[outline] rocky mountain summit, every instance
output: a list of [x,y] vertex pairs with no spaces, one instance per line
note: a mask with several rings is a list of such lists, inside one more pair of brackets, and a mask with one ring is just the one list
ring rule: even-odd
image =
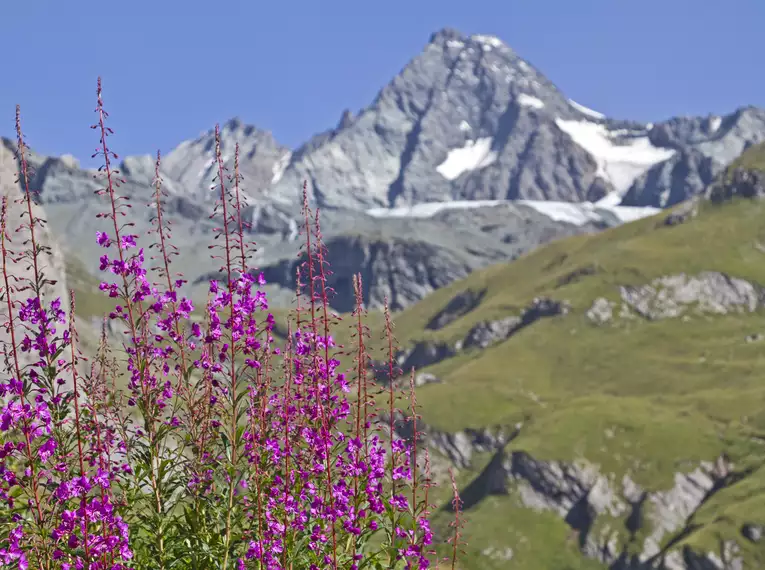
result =
[[[726,116],[680,117],[648,124],[610,118],[571,101],[551,81],[498,38],[478,35],[466,36],[449,28],[433,34],[423,52],[413,58],[379,93],[370,105],[354,114],[346,110],[336,126],[316,136],[293,152],[279,146],[271,135],[233,119],[222,128],[229,161],[235,140],[248,150],[242,164],[254,173],[248,177],[250,194],[268,202],[296,205],[304,181],[308,182],[313,202],[323,207],[361,210],[460,200],[536,200],[593,203],[608,196],[607,204],[660,207],[672,206],[700,192],[720,170],[752,144],[765,140],[765,111],[751,107],[739,109]],[[194,141],[184,142],[171,154],[166,173],[189,187],[188,193],[205,193],[213,148],[211,132]]]
[[765,139],[765,111],[752,108],[740,109],[725,117],[677,118],[651,124],[610,119],[568,100],[554,84],[499,39],[486,36],[465,36],[449,28],[434,34],[423,52],[412,60],[379,94],[374,102],[309,150],[295,153],[283,176],[268,192],[276,199],[289,199],[305,178],[309,181],[317,204],[392,207],[437,201],[491,199],[558,200],[568,202],[596,201],[606,196],[617,204],[624,197],[624,205],[669,207],[701,191],[718,171],[750,145]]

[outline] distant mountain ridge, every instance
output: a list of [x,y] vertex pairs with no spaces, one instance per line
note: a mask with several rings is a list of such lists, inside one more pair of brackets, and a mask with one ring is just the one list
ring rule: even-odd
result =
[[[308,182],[314,201],[323,206],[359,209],[402,206],[453,200],[522,199],[572,202],[595,201],[608,197],[608,203],[635,206],[668,207],[699,193],[721,169],[750,145],[765,140],[765,111],[748,106],[725,116],[681,117],[650,124],[611,119],[569,100],[553,83],[499,39],[489,36],[467,36],[446,28],[434,34],[423,51],[412,59],[379,93],[374,102],[354,116],[346,111],[338,125],[291,152],[258,130],[235,121],[223,127],[229,137],[251,148],[245,161],[260,174],[252,180],[262,201],[293,204],[304,180]],[[172,154],[172,173],[200,171],[198,165],[211,157],[211,131],[196,141],[183,143]],[[203,189],[207,178],[197,176]]]
[[[646,124],[609,118],[568,99],[553,83],[498,38],[480,35],[466,36],[448,27],[432,35],[428,44],[378,94],[374,101],[355,115],[346,110],[337,126],[313,137],[295,150],[279,144],[273,134],[233,118],[221,127],[221,146],[227,165],[232,166],[235,143],[241,147],[240,165],[250,197],[261,204],[294,204],[306,180],[315,202],[321,206],[363,210],[456,200],[550,200],[568,202],[597,201],[607,197],[609,204],[666,208],[700,192],[722,168],[749,146],[765,140],[765,110],[747,106],[722,117],[676,117],[665,121]],[[213,130],[180,144],[163,159],[162,173],[166,183],[194,202],[209,202],[214,154]],[[137,183],[149,183],[153,174],[153,156],[126,157],[122,170]],[[44,196],[43,201],[56,201],[62,197]]]
[[[292,150],[281,144],[273,134],[233,118],[221,126],[221,148],[228,171],[233,171],[234,148],[239,143],[245,212],[262,248],[256,263],[265,268],[282,267],[294,254],[303,182],[307,182],[311,203],[324,209],[324,232],[342,257],[343,244],[367,253],[358,258],[371,263],[370,252],[382,251],[374,243],[396,226],[397,258],[414,263],[419,251],[442,252],[445,258],[432,267],[459,267],[444,283],[486,264],[512,258],[550,239],[614,225],[651,214],[701,193],[742,150],[765,139],[765,111],[748,106],[723,117],[680,117],[653,124],[612,119],[570,100],[548,79],[498,38],[443,29],[358,113],[344,112],[337,124]],[[174,220],[176,237],[193,250],[207,240],[215,224],[208,217],[217,194],[209,189],[215,172],[213,129],[192,140],[184,141],[162,159],[161,174],[168,194],[168,216]],[[70,156],[55,158],[30,153],[37,173],[32,183],[56,233],[84,259],[91,254],[99,207],[93,193],[100,184]],[[375,262],[375,276],[368,282],[394,283],[396,270],[417,282],[414,287],[390,286],[369,293],[369,299],[380,299],[388,289],[407,292],[397,303],[402,308],[443,284],[412,266]],[[120,167],[125,180],[119,191],[141,204],[151,200],[154,156],[125,157]],[[217,269],[193,255],[184,266],[192,281]],[[503,204],[512,215],[482,225],[486,211]],[[133,209],[139,235],[149,228],[150,213]],[[455,222],[466,230],[459,241],[450,241]],[[4,138],[1,145],[12,151],[15,143]]]

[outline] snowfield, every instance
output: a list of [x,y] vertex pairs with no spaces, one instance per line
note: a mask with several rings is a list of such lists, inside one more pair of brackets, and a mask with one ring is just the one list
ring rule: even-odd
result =
[[652,144],[646,135],[628,131],[610,131],[601,124],[585,121],[555,120],[557,127],[570,136],[572,140],[590,154],[596,161],[598,168],[597,174],[612,184],[619,195],[623,195],[638,177],[656,164],[669,159],[675,154],[676,150],[657,147]]
[[502,205],[529,207],[553,220],[579,226],[592,222],[603,222],[613,225],[629,222],[656,214],[662,210],[658,208],[646,207],[632,207],[587,202],[576,203],[549,201],[521,200],[471,200],[460,201],[424,203],[410,206],[391,208],[375,208],[365,211],[368,215],[378,218],[387,218],[391,217],[421,219],[433,217],[441,211],[487,207]]
[[536,97],[523,93],[521,93],[517,99],[518,103],[522,106],[528,107],[536,109],[541,109],[545,107],[544,102]]
[[574,101],[569,99],[569,104],[577,110],[583,114],[595,119],[605,119],[605,114],[595,111],[577,103]]
[[445,161],[436,167],[437,172],[445,178],[449,180],[456,180],[462,173],[482,168],[490,165],[497,159],[497,153],[491,150],[493,139],[489,137],[479,139],[475,141],[468,141],[464,147],[450,150]]

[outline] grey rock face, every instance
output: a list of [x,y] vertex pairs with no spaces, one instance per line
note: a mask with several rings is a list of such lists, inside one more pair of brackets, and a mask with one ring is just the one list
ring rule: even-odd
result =
[[442,342],[433,343],[433,342],[422,341],[417,343],[412,347],[399,353],[397,357],[398,365],[405,375],[413,368],[420,369],[437,363],[453,356],[457,353],[457,348]]
[[477,307],[485,293],[485,291],[476,292],[471,290],[466,290],[453,297],[447,305],[432,318],[425,327],[431,330],[441,329],[450,323],[466,314],[476,307]]
[[707,194],[708,199],[715,203],[720,203],[731,199],[737,197],[753,199],[765,197],[765,175],[760,172],[736,168],[732,174],[730,180],[721,181],[709,187]]
[[670,147],[681,149],[690,143],[699,142],[705,140],[716,133],[722,126],[722,118],[711,116],[706,117],[676,117],[655,125],[650,129],[648,136],[652,143],[661,147]]
[[[492,452],[493,456],[486,466],[461,493],[465,508],[470,508],[491,495],[514,495],[525,507],[538,511],[552,511],[565,521],[578,536],[582,554],[617,569],[638,569],[671,568],[675,570],[694,570],[698,568],[741,568],[740,548],[733,540],[722,544],[720,552],[695,552],[685,549],[662,549],[675,537],[682,535],[703,503],[716,493],[740,479],[723,455],[713,462],[702,462],[692,471],[675,473],[673,486],[662,489],[643,489],[625,474],[620,481],[584,459],[573,461],[541,460],[522,450],[504,451],[510,441],[518,441],[523,427],[467,429],[452,433],[440,431],[418,422],[419,442],[437,452],[432,458],[445,458],[447,465],[437,464],[445,471],[448,465],[461,469],[470,468],[475,453]],[[636,536],[644,525],[647,529],[637,554],[626,556],[619,545]],[[394,425],[396,436],[411,441],[413,436],[413,423],[399,414]],[[762,540],[762,526],[752,523],[742,528],[742,535],[749,540]],[[595,525],[599,518],[607,518],[608,524]],[[388,419],[384,414],[380,421],[387,425]]]
[[598,324],[604,324],[612,320],[613,316],[613,310],[615,303],[605,298],[601,297],[596,299],[591,307],[586,314],[587,318]]
[[[537,245],[561,237],[591,230],[591,226],[578,226],[556,222],[533,210],[508,207],[487,207],[454,211],[444,211],[432,217],[412,220],[405,218],[375,218],[350,210],[326,210],[322,215],[321,221],[332,272],[329,281],[335,292],[329,301],[335,310],[346,311],[352,309],[353,296],[352,279],[356,272],[362,272],[364,304],[369,307],[381,307],[386,296],[392,309],[396,310],[410,305],[435,290],[490,264],[511,259]],[[281,241],[279,246],[270,245],[256,261],[268,281],[292,293],[295,288],[295,268],[302,260],[295,258],[298,229],[302,226],[281,207],[256,205],[252,208],[263,213],[252,216],[260,230],[258,235]],[[470,303],[464,298],[436,318],[442,327],[459,312],[468,310]],[[199,283],[214,275],[200,274]],[[469,303],[458,309],[459,303]]]
[[622,301],[638,314],[647,319],[652,320],[677,317],[691,310],[702,313],[725,314],[732,312],[753,312],[762,301],[762,290],[760,286],[741,279],[730,277],[718,272],[704,272],[695,277],[682,274],[664,277],[654,280],[650,285],[638,286],[621,286],[620,291]]
[[274,186],[273,194],[291,202],[304,179],[308,180],[318,204],[360,208],[409,204],[453,199],[530,198],[578,201],[603,192],[589,193],[596,180],[596,164],[590,156],[555,125],[554,118],[574,119],[582,117],[551,82],[496,38],[478,36],[466,37],[453,30],[443,30],[380,92],[374,103],[362,111],[352,122],[343,121],[342,126],[320,142],[313,141],[309,152],[299,151],[281,181]]
[[673,226],[685,223],[695,218],[698,214],[698,196],[682,203],[675,208],[673,212],[664,219],[663,224],[665,226]]
[[[243,123],[238,119],[232,119],[221,127],[221,151],[229,175],[234,173],[235,144],[240,144],[240,172],[246,182],[246,200],[261,198],[271,185],[279,180],[291,157],[290,151],[276,142],[272,134]],[[198,201],[204,203],[214,202],[219,196],[210,186],[214,186],[213,178],[217,175],[217,165],[215,161],[215,151],[214,132],[210,131],[193,141],[185,141],[162,159],[162,173],[180,187],[187,196],[192,196]]]
[[429,373],[417,373],[415,377],[414,383],[415,387],[421,387],[428,384],[441,383],[442,381],[438,377],[433,374]]
[[[390,309],[397,310],[422,298],[432,291],[466,275],[473,269],[468,261],[457,252],[425,242],[394,240],[388,241],[370,239],[363,236],[339,236],[327,240],[328,260],[333,273],[327,281],[335,293],[330,301],[334,309],[345,312],[353,309],[353,298],[352,277],[356,273],[361,271],[366,302],[372,307],[381,307],[387,296]],[[292,259],[262,268],[266,280],[295,287],[295,270],[300,261]]]
[[712,183],[717,175],[749,146],[765,140],[765,110],[749,107],[738,110],[725,117],[699,118],[676,118],[653,126],[648,136],[655,145],[678,149],[670,159],[658,163],[637,179],[624,197],[623,205],[637,205],[667,207],[676,204],[696,195],[702,194],[706,186]]
[[[447,458],[450,464],[460,469],[471,467],[474,454],[489,452],[494,453],[501,449],[509,442],[517,437],[522,426],[519,424],[511,428],[504,426],[469,428],[455,432],[448,432],[435,429],[421,422],[417,422],[417,430],[420,442],[427,445],[443,457]],[[398,413],[395,417],[394,430],[397,437],[412,442],[414,435],[414,425],[410,418]],[[382,426],[389,422],[389,415],[382,411],[378,420]]]
[[465,349],[475,347],[484,348],[508,338],[523,328],[532,324],[542,318],[568,314],[571,305],[566,301],[557,301],[547,298],[535,298],[529,306],[525,308],[520,316],[510,316],[499,320],[480,323],[470,330],[460,346]]
[[[523,504],[532,509],[554,511],[578,532],[583,553],[615,568],[655,568],[660,567],[678,569],[740,567],[739,548],[732,542],[725,546],[722,556],[727,558],[729,566],[719,564],[720,553],[696,553],[673,550],[664,553],[661,548],[669,538],[682,532],[704,501],[727,485],[725,478],[710,461],[703,463],[690,473],[676,473],[673,486],[665,490],[643,490],[626,475],[620,485],[595,466],[583,460],[578,462],[541,461],[522,451],[513,452],[500,463],[506,478],[514,483],[515,491]],[[651,531],[646,538],[636,559],[624,560],[618,547],[621,534],[635,532],[641,523],[631,529],[627,520],[636,509],[642,510]],[[600,516],[624,518],[625,522],[616,526],[603,525],[598,533],[592,531],[595,521]]]
[[655,165],[639,177],[623,198],[622,205],[629,206],[652,206],[664,208],[677,204],[702,193],[705,188],[714,180],[722,165],[716,165],[712,157],[704,155],[699,149],[685,147],[666,160]]
[[653,524],[653,531],[646,540],[644,547],[644,557],[649,558],[654,556],[660,552],[661,542],[665,536],[683,527],[688,519],[692,515],[715,486],[716,477],[713,471],[706,466],[698,468],[690,473],[676,473],[674,485],[671,489],[661,492],[657,492],[649,494],[648,503],[652,506],[649,511]]
[[588,466],[551,462],[538,461],[525,452],[513,452],[505,466],[508,476],[526,483],[519,488],[519,494],[524,506],[538,510],[554,510],[564,517],[580,499],[588,494],[588,490],[593,487],[598,477],[598,473],[595,468]]
[[470,438],[467,433],[461,431],[453,434],[444,432],[438,432],[430,433],[428,437],[429,445],[438,450],[441,454],[446,456],[452,464],[459,468],[467,468],[470,464],[471,458],[473,451]]
[[480,323],[470,330],[461,344],[461,347],[466,349],[475,347],[480,348],[485,348],[512,335],[515,331],[519,329],[523,321],[522,317],[516,316],[509,316],[502,319]]
[[752,542],[757,543],[761,541],[765,532],[765,528],[763,525],[752,523],[746,523],[741,529],[741,534],[748,540]]
[[[619,286],[621,304],[602,297],[596,299],[586,314],[589,320],[600,325],[611,322],[616,318],[632,318],[636,315],[649,320],[676,318],[690,314],[727,314],[733,312],[752,312],[763,304],[765,291],[761,286],[739,278],[735,278],[718,272],[703,272],[695,276],[689,276],[685,274],[666,276],[653,280],[650,284],[639,286]],[[619,312],[615,314],[618,306]]]

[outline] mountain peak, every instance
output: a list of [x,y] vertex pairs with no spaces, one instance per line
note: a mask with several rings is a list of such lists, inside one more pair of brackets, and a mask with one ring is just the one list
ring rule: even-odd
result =
[[[236,116],[223,123],[220,129],[220,145],[223,162],[232,171],[236,146],[239,145],[240,155],[240,172],[248,182],[247,190],[254,194],[260,193],[271,184],[277,173],[281,171],[289,160],[290,150],[278,143],[271,132],[246,123],[240,117]],[[201,201],[210,200],[209,181],[215,173],[215,151],[214,130],[211,129],[196,139],[184,141],[164,157],[162,168],[168,179],[176,180],[189,196],[193,196]]]
[[235,116],[224,123],[223,128],[224,130],[228,129],[229,130],[237,130],[243,126],[244,126],[244,122],[239,116]]
[[446,27],[432,34],[429,41],[429,45],[448,49],[463,48],[477,48],[479,52],[488,52],[494,49],[513,52],[502,40],[495,36],[483,34],[466,35],[453,28]]
[[448,27],[446,27],[433,33],[430,38],[428,43],[433,44],[443,44],[448,41],[460,41],[465,39],[464,35],[456,29]]
[[[271,131],[263,129],[251,124],[246,123],[241,117],[235,116],[224,123],[221,128],[222,139],[230,136],[238,140],[245,138],[253,138],[265,141],[269,141],[269,144],[277,144]],[[208,134],[213,134],[212,129]]]

